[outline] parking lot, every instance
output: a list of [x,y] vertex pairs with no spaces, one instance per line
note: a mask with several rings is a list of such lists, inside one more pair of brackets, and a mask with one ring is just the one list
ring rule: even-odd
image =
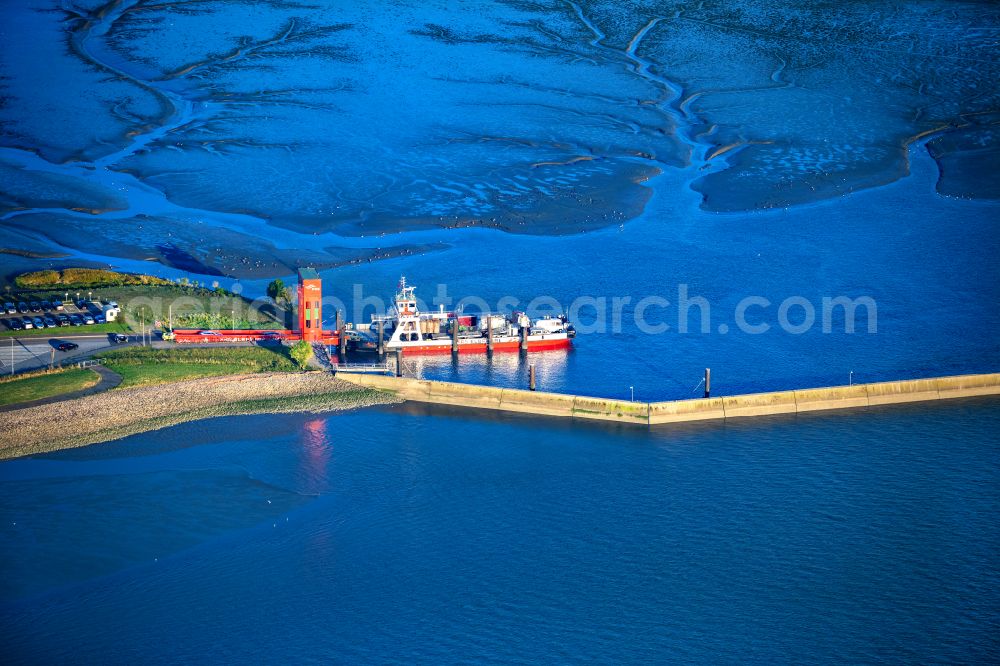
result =
[[44,329],[80,329],[114,320],[119,313],[117,303],[112,302],[106,303],[84,299],[77,301],[65,301],[33,296],[29,294],[18,294],[5,297],[0,303],[0,330],[21,331]]
[[0,330],[14,332],[14,337],[0,338],[0,373],[9,375],[13,371],[31,370],[69,361],[115,345],[113,334],[87,330],[118,315],[117,304],[89,300],[65,301],[22,293],[9,295],[0,300]]
[[[11,374],[11,367],[16,372],[47,367],[52,361],[57,365],[64,362],[72,362],[79,358],[95,352],[122,346],[112,342],[111,334],[81,334],[59,335],[59,331],[53,331],[53,336],[37,336],[13,337],[0,339],[0,374]],[[62,342],[67,342],[77,345],[75,349],[61,351],[56,348]],[[129,336],[128,341],[137,340],[138,336]]]

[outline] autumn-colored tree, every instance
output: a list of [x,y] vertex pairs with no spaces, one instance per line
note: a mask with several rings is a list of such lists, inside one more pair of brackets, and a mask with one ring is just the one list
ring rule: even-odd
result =
[[313,350],[311,345],[303,339],[291,346],[289,353],[292,359],[301,369],[305,369],[313,356]]

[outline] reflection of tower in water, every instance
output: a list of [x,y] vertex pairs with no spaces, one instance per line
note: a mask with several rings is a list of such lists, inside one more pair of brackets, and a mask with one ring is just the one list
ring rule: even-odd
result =
[[328,490],[328,468],[332,455],[332,449],[328,434],[328,419],[324,417],[310,418],[303,423],[300,437],[301,447],[300,466],[302,482],[305,492],[314,493],[324,492]]

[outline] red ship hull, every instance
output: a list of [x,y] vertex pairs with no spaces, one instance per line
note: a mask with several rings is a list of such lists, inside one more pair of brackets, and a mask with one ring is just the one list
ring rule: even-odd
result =
[[[572,342],[567,337],[560,339],[527,341],[527,352],[563,349],[571,348]],[[402,347],[404,355],[419,354],[448,354],[453,351],[450,343],[446,345],[416,345]],[[485,340],[481,342],[460,342],[458,346],[458,354],[472,353],[483,354],[487,353],[487,344]],[[497,342],[493,344],[493,352],[517,352],[521,349],[519,340],[509,342]]]

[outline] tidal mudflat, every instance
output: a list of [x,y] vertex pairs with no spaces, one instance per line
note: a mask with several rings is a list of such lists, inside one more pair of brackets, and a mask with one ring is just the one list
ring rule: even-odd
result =
[[[4,9],[0,121],[1,247],[16,252],[18,268],[77,261],[118,264],[127,260],[160,262],[165,274],[193,273],[248,278],[289,274],[297,261],[327,267],[421,251],[396,232],[480,227],[522,234],[572,234],[626,223],[642,214],[653,192],[669,197],[697,192],[699,211],[743,212],[807,204],[890,183],[908,173],[908,147],[921,136],[940,167],[937,191],[962,198],[995,198],[998,155],[996,128],[998,9],[990,3],[856,3],[833,10],[788,3],[568,2],[423,3],[147,2],[132,0],[66,4],[34,0]],[[61,259],[26,260],[24,252],[66,256]],[[656,178],[671,170],[681,178]]]

